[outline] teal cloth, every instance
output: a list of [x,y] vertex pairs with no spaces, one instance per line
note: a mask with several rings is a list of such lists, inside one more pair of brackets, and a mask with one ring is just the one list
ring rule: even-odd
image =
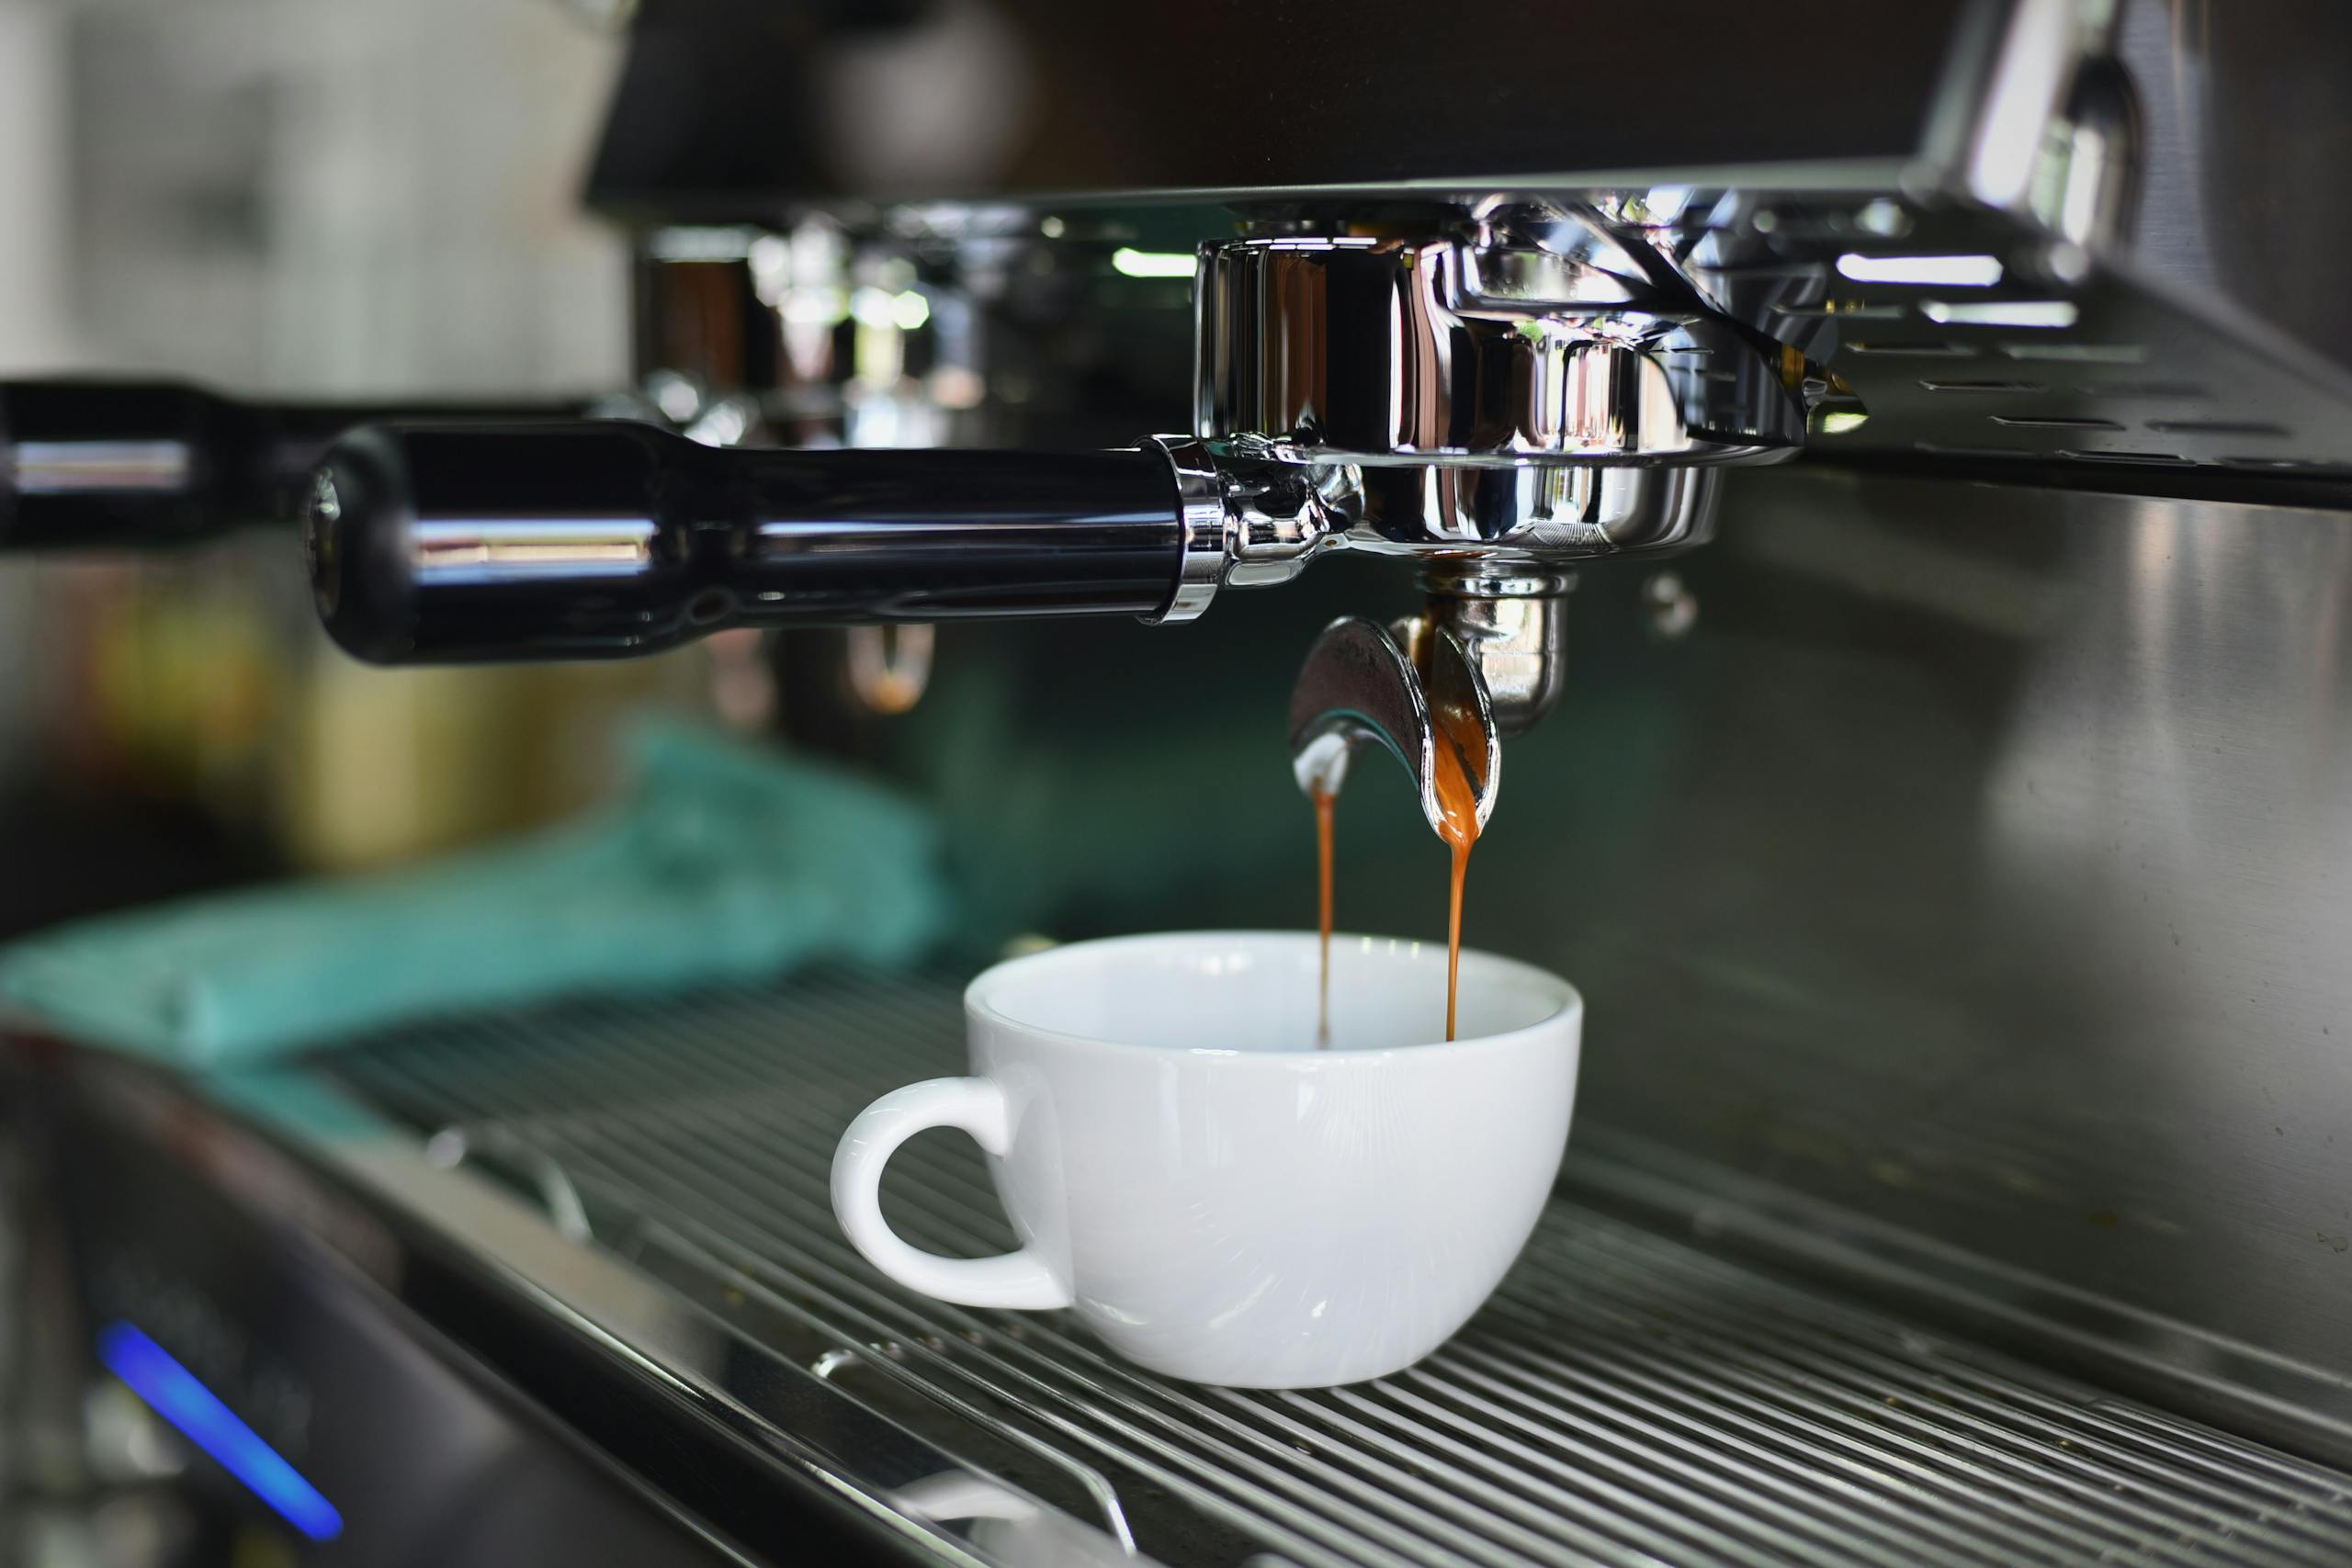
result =
[[894,966],[919,959],[949,930],[951,907],[932,819],[921,807],[848,774],[671,723],[657,723],[632,737],[632,784],[618,807],[571,825],[399,873],[255,890],[99,919],[0,948],[0,997],[62,1033],[193,1069],[254,1062],[420,1017],[587,993],[638,993],[769,977],[822,958]]

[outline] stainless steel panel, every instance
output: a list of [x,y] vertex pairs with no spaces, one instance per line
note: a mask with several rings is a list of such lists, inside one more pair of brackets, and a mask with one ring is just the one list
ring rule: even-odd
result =
[[[501,1149],[527,1189],[578,1198],[599,1239],[739,1334],[814,1368],[832,1388],[985,1469],[1164,1562],[1256,1564],[1782,1563],[2328,1563],[2352,1554],[2352,1480],[1724,1262],[1570,1201],[1558,1201],[1496,1302],[1442,1352],[1407,1373],[1350,1389],[1282,1393],[1217,1391],[1163,1381],[1115,1362],[1061,1315],[968,1311],[910,1295],[873,1273],[839,1238],[825,1201],[830,1150],[842,1124],[880,1089],[961,1067],[961,1026],[952,987],[848,978],[660,1005],[588,1005],[424,1028],[334,1059],[343,1084],[453,1147]],[[1011,1240],[969,1145],[926,1138],[905,1148],[884,1185],[894,1224],[917,1244],[956,1254],[1000,1249]],[[1013,1542],[973,1539],[989,1561],[1035,1562]]]
[[[2165,277],[2160,249],[2085,251],[2053,240],[2047,229],[1975,208],[1837,200],[1758,197],[1758,212],[1711,231],[1686,221],[1679,238],[1702,285],[1752,322],[1817,358],[1843,385],[1816,410],[1807,446],[1821,453],[1926,459],[1987,459],[2235,471],[2352,468],[2352,376],[2318,352],[2297,319],[2282,319],[2223,290],[2192,290]],[[1937,276],[1942,265],[1979,267],[1976,283],[1956,285]],[[1860,231],[1874,210],[1901,238],[1879,241]],[[1750,232],[1759,215],[1772,220],[1764,234]]]
[[2139,263],[2188,291],[2227,297],[2341,362],[2352,362],[2352,298],[2341,286],[2340,260],[2352,242],[2352,202],[2345,201],[2342,160],[2352,148],[2343,130],[2352,102],[2342,90],[2352,49],[2352,11],[2332,0],[2270,0],[2253,6],[2211,0],[2121,0],[2115,46],[2137,100],[2141,187],[2128,241]]
[[1561,968],[1591,1000],[1585,1118],[1644,1138],[1667,1158],[1738,1171],[2307,1368],[2341,1389],[2352,1362],[2352,518],[2341,513],[1874,478],[1804,467],[1732,476],[1719,543],[1678,563],[1696,629],[1661,641],[1638,581],[1595,570],[1577,596],[1568,698],[1520,748],[1473,886],[1475,939]]

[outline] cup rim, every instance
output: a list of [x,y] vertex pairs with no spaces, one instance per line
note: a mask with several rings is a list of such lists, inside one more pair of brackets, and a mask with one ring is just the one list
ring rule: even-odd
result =
[[[1419,1057],[1433,1053],[1473,1055],[1523,1046],[1568,1021],[1580,1024],[1585,1002],[1579,990],[1567,980],[1536,965],[1466,945],[1461,954],[1534,982],[1557,995],[1556,1004],[1537,1020],[1512,1030],[1450,1041],[1370,1047],[1281,1047],[1261,1051],[1213,1046],[1161,1046],[1075,1033],[1030,1022],[1000,1010],[981,993],[1023,969],[1044,967],[1080,951],[1172,942],[1233,941],[1316,942],[1319,932],[1272,929],[1216,929],[1132,933],[1071,942],[997,962],[978,975],[965,987],[963,1001],[967,1020],[985,1020],[1035,1038],[1087,1050],[1265,1060],[1283,1063],[1361,1062],[1409,1054]],[[1367,941],[1418,948],[1438,944],[1408,938],[1335,931],[1331,941]]]

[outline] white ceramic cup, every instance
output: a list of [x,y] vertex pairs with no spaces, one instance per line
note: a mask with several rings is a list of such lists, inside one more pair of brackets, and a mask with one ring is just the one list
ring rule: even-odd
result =
[[[1567,983],[1526,964],[1467,950],[1461,955],[1461,1039],[1442,1043],[1446,953],[1442,945],[1347,935],[1332,940],[1331,1049],[1316,1048],[1317,939],[1312,932],[1155,934],[1074,944],[1009,961],[982,973],[966,991],[970,1077],[929,1080],[886,1094],[852,1122],[832,1165],[832,1204],[848,1238],[881,1271],[906,1287],[950,1302],[993,1307],[1073,1308],[1113,1349],[1147,1368],[1185,1380],[1242,1387],[1324,1387],[1396,1372],[1436,1348],[1489,1296],[1533,1229],[1562,1159],[1577,1077],[1582,1001]],[[1023,1247],[994,1258],[956,1260],[917,1250],[890,1231],[877,1201],[883,1167],[904,1139],[931,1127],[961,1127],[980,1144]]]

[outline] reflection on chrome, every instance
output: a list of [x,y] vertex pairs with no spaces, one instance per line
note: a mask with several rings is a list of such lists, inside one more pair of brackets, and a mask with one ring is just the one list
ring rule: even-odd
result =
[[1110,1500],[1111,1523],[1118,1534],[1106,1533],[979,1473],[957,1468],[923,1477],[899,1489],[889,1499],[906,1513],[936,1525],[959,1526],[973,1544],[997,1560],[1031,1568],[1133,1568],[1150,1562],[1138,1553],[1114,1499]]
[[1213,443],[1250,438],[1270,456],[1313,462],[1748,461],[1785,455],[1802,441],[1802,404],[1778,367],[1677,295],[1651,284],[1613,246],[1586,245],[1573,254],[1501,238],[1401,240],[1291,237],[1227,241],[1204,252],[1196,300],[1195,434]]
[[118,492],[175,491],[186,486],[191,474],[192,457],[188,445],[178,440],[153,441],[28,441],[17,444],[9,456],[9,483],[17,493],[60,495]]
[[420,577],[445,583],[482,583],[577,577],[625,577],[641,575],[652,569],[656,523],[649,517],[547,520],[440,519],[415,523],[412,534],[414,566]]

